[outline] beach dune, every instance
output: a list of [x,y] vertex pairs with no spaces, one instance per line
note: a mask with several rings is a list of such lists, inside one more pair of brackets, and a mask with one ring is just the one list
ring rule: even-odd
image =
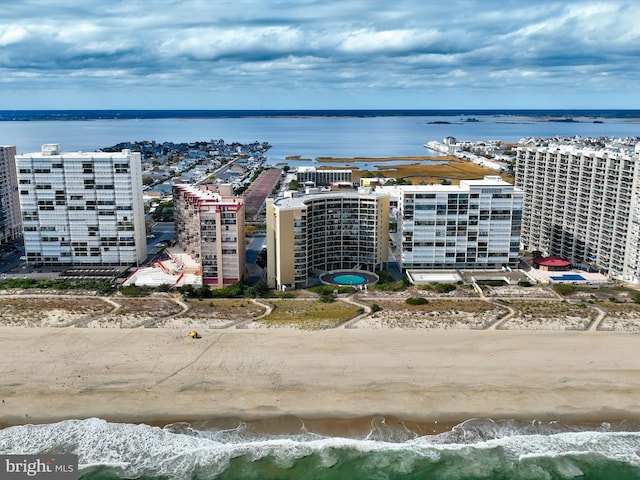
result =
[[206,331],[200,340],[189,339],[186,331],[147,328],[129,329],[31,328],[0,327],[0,422],[6,425],[50,422],[72,418],[100,417],[112,421],[138,422],[162,424],[180,420],[194,421],[218,418],[265,419],[288,415],[311,419],[344,419],[384,414],[412,421],[449,423],[476,417],[579,421],[599,421],[637,418],[640,407],[640,358],[637,354],[638,337],[626,333],[596,332],[336,329],[310,332],[291,329],[262,329]]

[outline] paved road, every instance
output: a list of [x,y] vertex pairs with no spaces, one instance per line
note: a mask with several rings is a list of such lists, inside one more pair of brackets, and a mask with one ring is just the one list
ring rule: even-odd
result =
[[266,240],[266,234],[257,234],[252,237],[249,245],[246,250],[246,261],[247,275],[245,281],[248,285],[253,285],[258,281],[264,277],[264,270],[255,263],[257,255],[265,244]]
[[143,264],[144,266],[153,260],[153,259],[162,249],[155,246],[161,243],[174,240],[174,222],[157,222],[152,225],[151,234],[153,238],[147,238],[147,257]]

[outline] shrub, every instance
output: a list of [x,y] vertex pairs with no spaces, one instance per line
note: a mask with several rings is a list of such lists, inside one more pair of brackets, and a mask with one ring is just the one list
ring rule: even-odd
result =
[[203,285],[196,289],[195,292],[196,296],[201,299],[204,298],[211,298],[213,295],[212,291],[208,285]]
[[564,296],[568,296],[576,291],[576,287],[572,285],[564,284],[554,284],[553,286],[553,290],[560,295]]
[[44,279],[38,280],[28,278],[26,279],[7,279],[0,282],[0,289],[11,288],[27,289],[60,290],[94,290],[102,294],[108,294],[113,288],[108,280],[88,280],[84,281],[70,280],[60,278],[53,280]]
[[405,302],[409,305],[424,305],[428,303],[428,300],[422,297],[410,297],[405,300]]
[[384,270],[381,270],[376,272],[379,278],[379,284],[391,283],[395,282],[393,277],[388,271]]
[[193,297],[194,295],[194,289],[193,285],[187,284],[180,287],[178,289],[182,295],[189,297]]
[[436,283],[435,288],[435,290],[439,293],[448,293],[453,291],[457,288],[455,284],[443,283]]
[[333,291],[330,289],[325,289],[319,294],[320,296],[319,301],[325,303],[332,303],[334,300]]
[[269,288],[267,282],[264,280],[260,280],[254,284],[252,291],[253,291],[253,295],[257,297],[262,297],[266,296],[269,292]]
[[141,287],[134,285],[127,286],[122,286],[118,289],[121,294],[125,296],[136,297],[141,297],[149,295],[149,291],[147,288]]
[[351,293],[354,292],[354,287],[348,286],[343,286],[319,285],[315,285],[306,289],[317,294],[322,295],[327,293],[332,294],[335,290],[339,294]]
[[402,291],[407,289],[410,283],[406,276],[396,281],[393,276],[389,272],[385,270],[380,270],[375,272],[379,278],[379,282],[374,285],[368,287],[373,290],[394,291]]

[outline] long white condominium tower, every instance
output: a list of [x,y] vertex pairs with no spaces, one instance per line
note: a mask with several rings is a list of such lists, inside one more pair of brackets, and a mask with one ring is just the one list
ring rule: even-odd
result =
[[576,264],[591,264],[607,272],[611,277],[636,283],[640,282],[640,193],[639,176],[640,144],[626,151],[618,149],[585,147],[553,143],[540,146],[524,146],[518,148],[516,170],[516,185],[525,191],[523,210],[522,241],[525,249],[546,251],[550,254],[563,257]]
[[26,257],[28,261],[48,265],[133,265],[146,259],[146,240],[142,188],[141,155],[125,149],[119,153],[91,152],[61,153],[59,144],[44,144],[41,152],[20,155],[16,155],[16,161]]
[[21,220],[17,182],[15,160],[16,149],[15,146],[0,146],[0,245],[16,239],[22,234],[21,224]]
[[522,191],[497,176],[487,176],[479,180],[462,180],[459,185],[417,185],[378,188],[398,198],[398,232],[401,239],[400,266],[403,270],[412,269],[492,269],[517,266],[519,262],[520,230],[522,211]]

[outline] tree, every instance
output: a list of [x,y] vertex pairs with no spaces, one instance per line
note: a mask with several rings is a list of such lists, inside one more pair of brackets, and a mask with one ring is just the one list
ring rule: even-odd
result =
[[155,221],[168,222],[173,221],[173,216],[174,212],[173,208],[173,204],[172,200],[167,202],[164,202],[158,205],[152,216]]
[[153,184],[154,182],[154,181],[153,177],[145,175],[142,176],[142,181],[143,185],[148,186]]

